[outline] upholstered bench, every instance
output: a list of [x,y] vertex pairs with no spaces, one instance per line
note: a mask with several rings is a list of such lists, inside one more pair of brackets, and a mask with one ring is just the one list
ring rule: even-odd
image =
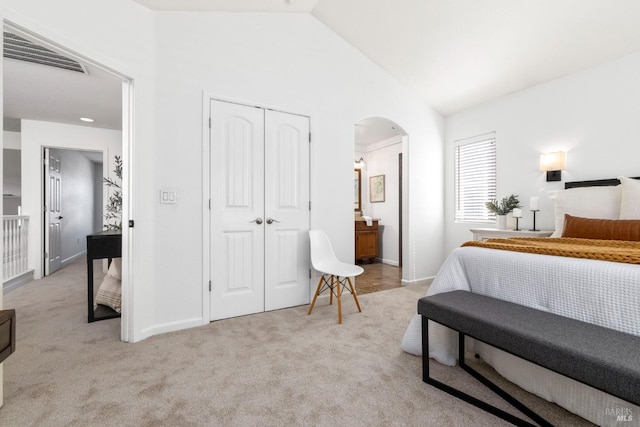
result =
[[436,380],[429,376],[429,356],[428,319],[459,332],[459,352],[458,357],[460,366],[532,419],[542,425],[550,424],[514,398],[464,363],[464,337],[468,336],[632,403],[640,406],[640,337],[486,296],[466,291],[453,291],[421,298],[418,303],[418,312],[422,317],[423,374],[424,381],[517,425],[533,425],[525,421]]

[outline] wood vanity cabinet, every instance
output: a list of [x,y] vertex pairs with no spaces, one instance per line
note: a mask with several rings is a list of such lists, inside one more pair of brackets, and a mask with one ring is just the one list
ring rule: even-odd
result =
[[355,220],[355,260],[368,259],[372,260],[378,257],[378,237],[379,232],[378,227],[378,220],[373,220],[371,226],[367,226],[365,221],[361,220]]

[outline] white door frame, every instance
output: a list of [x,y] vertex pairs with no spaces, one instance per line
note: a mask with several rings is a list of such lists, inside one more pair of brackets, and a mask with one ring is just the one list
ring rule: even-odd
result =
[[[211,315],[210,290],[212,273],[210,269],[210,210],[209,202],[210,192],[210,169],[209,122],[211,101],[229,102],[246,106],[278,111],[290,114],[305,116],[309,118],[309,125],[310,133],[313,133],[313,115],[291,109],[243,100],[219,96],[215,94],[203,91],[202,104],[202,207],[202,290],[202,325],[210,324]],[[312,161],[314,144],[311,144],[309,151],[309,198],[313,201],[313,176]],[[310,299],[315,288],[311,276],[308,282]],[[313,209],[309,213],[309,225],[311,229]]]
[[[121,328],[121,340],[127,342],[136,342],[133,309],[133,267],[134,263],[133,238],[133,232],[128,228],[129,221],[133,216],[133,201],[135,197],[133,182],[133,171],[135,138],[133,130],[134,118],[134,79],[115,69],[110,68],[95,61],[88,57],[70,50],[63,45],[39,35],[39,32],[47,32],[31,28],[26,28],[13,22],[5,17],[3,21],[3,28],[27,35],[38,40],[42,44],[73,58],[81,62],[87,63],[111,74],[122,81],[122,149],[123,171],[122,189],[123,193],[122,232],[122,305]],[[35,262],[43,265],[44,260],[40,254]],[[40,224],[33,222],[33,226],[40,228]],[[2,93],[0,93],[0,100],[4,99]],[[43,169],[38,165],[39,170]]]

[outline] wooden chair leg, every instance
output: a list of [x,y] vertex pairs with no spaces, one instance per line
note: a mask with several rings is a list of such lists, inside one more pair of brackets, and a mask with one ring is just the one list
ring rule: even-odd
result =
[[334,281],[334,277],[335,276],[331,275],[330,286],[330,305],[334,304],[333,303],[333,299],[334,287],[335,286]]
[[342,285],[340,280],[338,276],[337,281],[337,295],[338,315],[338,323],[342,325],[341,305],[341,295]]
[[351,292],[353,296],[357,307],[359,312],[361,312],[362,311],[356,294],[355,288],[352,283],[349,277],[347,277],[347,278]]
[[324,276],[322,276],[319,281],[318,284],[316,291],[309,310],[308,313],[309,316],[311,314],[313,309],[316,302],[316,300],[320,292],[323,279]]

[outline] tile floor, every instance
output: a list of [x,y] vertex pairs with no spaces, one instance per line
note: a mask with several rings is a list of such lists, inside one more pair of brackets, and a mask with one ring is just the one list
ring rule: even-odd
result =
[[364,268],[365,272],[356,278],[355,283],[357,295],[360,295],[379,291],[401,287],[401,268],[381,263],[361,263],[360,266]]

